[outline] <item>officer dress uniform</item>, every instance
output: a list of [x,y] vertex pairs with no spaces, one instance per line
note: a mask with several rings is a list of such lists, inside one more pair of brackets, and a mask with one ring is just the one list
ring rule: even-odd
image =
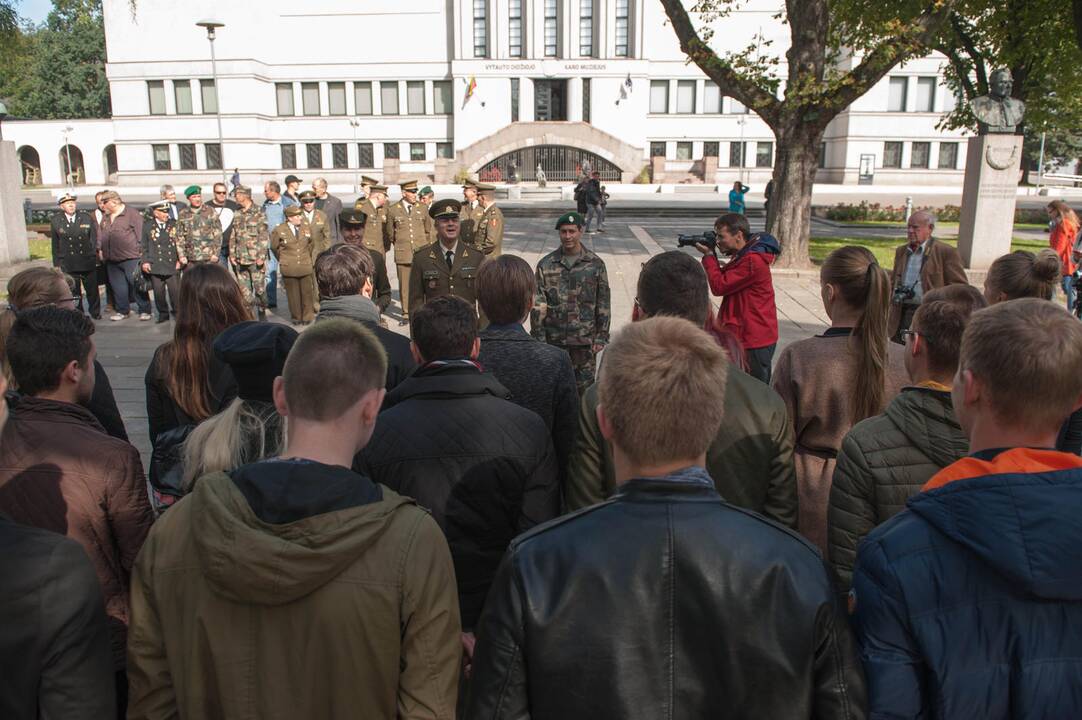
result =
[[474,246],[482,252],[487,257],[499,257],[502,253],[502,247],[504,224],[504,217],[502,211],[494,204],[490,204],[483,212],[477,226],[477,231],[474,236],[475,241]]
[[[467,243],[475,247],[479,247],[475,239],[484,210],[476,200],[472,203],[468,203],[462,202],[460,214],[460,225],[459,240]],[[472,181],[467,181],[462,188],[472,187],[476,189],[479,184]]]
[[[459,239],[448,262],[449,249],[438,241],[423,248],[413,255],[410,283],[410,306],[416,309],[431,299],[445,295],[452,295],[462,298],[477,309],[477,274],[484,257],[478,250]],[[450,198],[433,203],[429,211],[433,219],[437,219],[442,215],[459,215],[460,203]]]
[[313,206],[312,212],[305,211],[305,200],[317,201],[314,191],[306,190],[300,194],[301,208],[304,219],[303,223],[309,226],[313,248],[313,257],[330,248],[334,241],[333,225],[327,214]]
[[[363,245],[371,253],[375,266],[375,272],[373,280],[376,303],[382,313],[389,307],[391,300],[391,290],[387,271],[385,254],[390,245],[385,245],[385,236],[384,229],[386,215],[383,208],[376,208],[373,202],[368,198],[357,200],[354,211],[363,213],[366,219],[364,225]],[[386,186],[374,184],[369,188],[386,193]]]
[[[365,248],[372,257],[374,266],[373,285],[373,299],[382,314],[391,303],[392,294],[383,254],[366,246],[362,238],[360,246]],[[345,237],[347,229],[362,227],[366,227],[369,217],[359,210],[355,209],[344,210],[339,216],[339,226],[342,230],[344,243],[348,242]]]
[[[158,322],[166,322],[170,316],[170,305],[175,314],[178,304],[178,296],[181,251],[178,245],[177,223],[171,218],[161,224],[154,216],[144,222],[141,243],[141,257],[139,263],[141,268],[148,264],[150,268],[149,273],[158,315]],[[164,207],[164,203],[156,203],[152,208],[158,205]]]
[[[87,309],[90,316],[100,320],[101,312],[97,268],[98,258],[97,223],[90,213],[77,210],[71,217],[61,210],[53,216],[50,222],[51,229],[53,265],[74,278],[74,293],[77,298],[77,307],[82,308],[82,293],[84,289],[87,297]],[[75,196],[65,195],[59,201],[75,200]]]
[[267,305],[266,282],[266,267],[270,249],[269,235],[266,218],[263,212],[253,203],[248,209],[240,208],[235,212],[230,243],[230,257],[234,264],[241,290],[246,302],[250,304],[255,303],[259,316],[264,317]]
[[[610,292],[606,267],[602,259],[583,245],[578,255],[565,255],[562,246],[539,260],[536,270],[537,291],[531,317],[531,335],[568,352],[576,375],[576,382],[580,395],[594,382],[595,368],[594,345],[606,345],[609,340],[610,318]],[[564,224],[575,224],[582,228],[584,221],[580,213],[569,213],[558,219],[557,228]]]
[[287,218],[302,214],[300,207],[291,206],[284,211],[287,221],[277,226],[271,233],[271,248],[278,260],[287,296],[292,322],[296,324],[309,324],[315,319],[315,303],[314,260],[316,255],[311,224],[303,222],[296,226],[289,222]]
[[[385,246],[389,244],[394,247],[394,255],[398,276],[400,297],[402,301],[403,319],[409,319],[411,265],[415,254],[430,243],[428,239],[427,207],[419,203],[411,204],[404,198],[392,205],[387,211],[387,219],[384,229],[386,241]],[[402,190],[417,191],[417,181],[408,181],[401,184]]]

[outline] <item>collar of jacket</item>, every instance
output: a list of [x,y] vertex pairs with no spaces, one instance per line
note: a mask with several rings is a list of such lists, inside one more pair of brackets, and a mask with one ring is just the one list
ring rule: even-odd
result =
[[379,313],[378,309],[372,300],[362,295],[353,295],[325,298],[320,299],[320,310],[316,320],[338,317],[344,317],[364,323],[378,325],[379,319]]
[[474,396],[489,395],[510,401],[511,393],[491,373],[483,372],[479,365],[456,363],[439,365],[428,364],[418,368],[387,395],[386,408],[409,399],[424,396],[448,399]]
[[22,395],[15,393],[6,394],[13,419],[23,418],[56,422],[75,423],[89,426],[105,434],[105,429],[90,411],[83,406],[61,401]]
[[1082,458],[1069,453],[1060,452],[1053,449],[1018,447],[992,453],[975,453],[954,463],[937,473],[921,488],[922,492],[934,490],[955,482],[974,479],[986,476],[1023,475],[1047,473],[1082,468]]
[[575,255],[569,255],[563,252],[562,245],[558,250],[559,254],[557,261],[569,269],[579,262],[587,262],[595,255],[586,246],[584,243],[580,243],[581,251]]
[[632,502],[663,502],[675,500],[699,502],[718,502],[722,500],[705,468],[693,466],[675,472],[663,477],[646,477],[634,478],[619,486],[614,493],[614,498]]
[[537,340],[527,333],[521,323],[514,323],[502,325],[490,325],[479,333],[482,343],[486,341],[521,341],[528,342]]

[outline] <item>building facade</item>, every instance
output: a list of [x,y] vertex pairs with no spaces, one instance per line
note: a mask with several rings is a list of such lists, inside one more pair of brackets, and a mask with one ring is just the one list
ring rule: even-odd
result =
[[[354,184],[360,174],[374,174],[391,182],[405,175],[450,183],[466,174],[491,181],[534,181],[539,167],[550,182],[570,182],[587,163],[608,181],[694,182],[763,184],[771,175],[776,147],[770,128],[686,61],[660,4],[654,0],[417,0],[401,8],[373,1],[310,0],[302,5],[276,0],[255,4],[194,1],[182,4],[140,0],[134,16],[127,0],[104,0],[104,12],[113,118],[104,121],[5,122],[4,137],[16,141],[27,181],[60,186],[70,173],[77,184],[147,186],[165,182],[209,182],[238,167],[246,183],[296,172],[323,176],[335,184]],[[935,128],[954,100],[940,79],[944,59],[931,56],[898,68],[830,124],[821,153],[820,182],[960,185],[966,135]],[[789,29],[774,18],[778,2],[752,0],[715,25],[714,44],[721,51],[743,49],[752,37],[771,41],[783,64]],[[206,31],[195,23],[211,17],[225,25],[216,31],[214,69]],[[218,141],[218,108],[224,143]]]

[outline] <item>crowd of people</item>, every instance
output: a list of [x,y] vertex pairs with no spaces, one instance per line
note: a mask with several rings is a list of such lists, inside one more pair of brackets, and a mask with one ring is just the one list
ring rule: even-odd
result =
[[[139,453],[127,442],[107,376],[96,358],[91,304],[83,313],[71,265],[26,270],[12,278],[0,330],[6,404],[0,404],[0,669],[0,716],[15,718],[631,718],[736,716],[778,718],[953,717],[1072,717],[1082,713],[1082,492],[1082,323],[1051,300],[1073,269],[1074,236],[1040,253],[1015,252],[995,260],[980,291],[969,283],[955,249],[934,239],[935,216],[915,212],[889,271],[865,247],[839,247],[820,266],[821,295],[830,326],[775,353],[779,337],[771,267],[781,248],[736,212],[716,219],[714,244],[651,256],[636,279],[631,323],[610,337],[609,285],[604,260],[581,244],[588,218],[568,211],[554,223],[561,245],[534,266],[501,250],[502,223],[476,183],[458,200],[423,201],[424,189],[404,182],[402,203],[380,215],[387,189],[373,181],[359,205],[331,216],[312,206],[287,177],[285,193],[270,187],[261,211],[239,185],[226,269],[220,238],[191,230],[214,213],[155,202],[150,240],[135,258],[107,260],[119,304],[138,271],[160,279],[175,326],[146,369],[146,405],[153,451],[146,481]],[[396,264],[409,257],[402,295],[410,337],[383,327],[387,253],[394,246]],[[258,320],[275,272],[281,272],[296,326]],[[273,255],[247,246],[247,226],[260,226]],[[176,237],[173,273],[153,243]],[[1062,233],[1070,234],[1071,214],[1056,208]],[[101,235],[119,235],[123,208]],[[277,204],[283,220],[265,232]]]

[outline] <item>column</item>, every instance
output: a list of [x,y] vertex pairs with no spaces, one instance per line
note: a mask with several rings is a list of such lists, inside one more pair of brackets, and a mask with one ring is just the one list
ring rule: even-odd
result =
[[533,81],[531,78],[520,78],[519,116],[520,122],[531,122],[535,120],[535,99]]
[[581,122],[583,119],[583,107],[582,102],[583,82],[581,77],[574,77],[567,80],[567,120]]

